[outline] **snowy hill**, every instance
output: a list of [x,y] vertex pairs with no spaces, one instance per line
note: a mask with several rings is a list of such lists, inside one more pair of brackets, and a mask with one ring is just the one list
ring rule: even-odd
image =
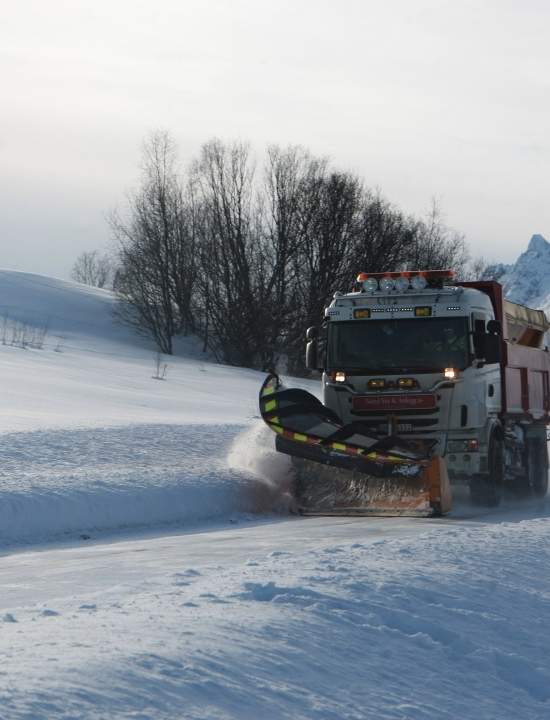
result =
[[[182,356],[161,357],[161,366],[167,365],[165,381],[155,381],[157,353],[152,343],[116,320],[113,311],[115,300],[113,293],[79,284],[32,274],[2,270],[0,274],[0,344],[4,401],[0,406],[0,432],[74,427],[83,428],[160,423],[244,423],[256,414],[256,395],[262,375],[253,371],[233,369],[205,361],[194,337],[182,343]],[[220,386],[225,392],[214,401],[213,394]],[[40,337],[42,342],[33,342],[33,338]]]
[[113,317],[114,297],[110,292],[52,278],[10,271],[0,271],[0,366],[2,389],[0,408],[0,484],[3,492],[0,504],[0,546],[100,532],[177,522],[196,523],[277,505],[285,489],[270,486],[267,465],[280,468],[282,460],[269,447],[250,453],[250,443],[268,433],[257,418],[257,393],[264,375],[250,370],[231,368],[202,360],[194,338],[182,343],[185,356],[161,358],[167,370],[163,380],[157,379],[157,354],[151,343]]
[[[152,348],[151,344],[139,338],[132,330],[116,322],[113,316],[115,297],[111,292],[76,283],[34,274],[5,270],[0,270],[0,323],[10,327],[15,323],[21,323],[33,329],[43,329],[50,341],[54,338],[62,341],[62,346],[75,345],[92,349],[105,350],[107,344],[130,344],[144,348]],[[11,340],[11,333],[4,333],[4,342]]]
[[[116,314],[116,296],[110,291],[78,283],[35,274],[0,269],[0,341],[5,345],[11,343],[15,331],[27,330],[28,335],[43,332],[45,342],[51,346],[58,346],[60,350],[77,349],[100,354],[116,354],[143,357],[146,352],[155,353],[154,343],[118,320]],[[198,339],[190,337],[178,340],[178,353],[188,358],[204,359]]]
[[521,254],[516,263],[510,265],[498,264],[491,265],[486,269],[485,276],[497,280],[503,285],[505,295],[510,301],[536,308],[543,309],[549,314],[550,310],[550,245],[542,235],[536,234],[531,237],[527,250]]

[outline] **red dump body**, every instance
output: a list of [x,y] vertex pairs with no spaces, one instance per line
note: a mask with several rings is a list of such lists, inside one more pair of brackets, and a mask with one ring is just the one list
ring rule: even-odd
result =
[[533,421],[548,424],[550,420],[550,354],[544,345],[544,332],[549,326],[543,313],[504,301],[501,285],[493,280],[458,283],[462,286],[480,290],[490,297],[495,313],[495,318],[502,324],[501,376],[502,380],[502,414],[507,415],[521,415]]

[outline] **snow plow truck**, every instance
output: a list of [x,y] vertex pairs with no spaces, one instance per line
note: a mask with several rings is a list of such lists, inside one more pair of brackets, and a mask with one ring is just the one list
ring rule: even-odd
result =
[[334,515],[402,515],[427,516],[447,514],[451,506],[451,484],[467,484],[473,504],[497,506],[505,488],[518,496],[546,496],[548,481],[547,427],[550,409],[550,360],[545,335],[550,326],[544,312],[504,300],[501,284],[494,281],[455,282],[452,270],[360,273],[354,291],[335,294],[325,311],[323,325],[307,329],[306,367],[322,372],[322,402],[303,389],[285,389],[276,374],[268,375],[259,394],[262,417],[276,435],[276,449],[293,457],[294,491],[300,513]]

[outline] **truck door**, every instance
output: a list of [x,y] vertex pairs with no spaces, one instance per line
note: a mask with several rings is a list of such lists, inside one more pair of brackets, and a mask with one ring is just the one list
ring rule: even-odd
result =
[[[485,425],[488,417],[496,415],[500,411],[501,401],[500,365],[495,363],[480,365],[474,360],[472,391],[472,412],[477,418],[476,426],[480,427]],[[475,358],[475,350],[473,339],[476,333],[483,334],[487,333],[487,322],[493,318],[482,312],[473,312],[471,316],[472,330],[472,351]]]

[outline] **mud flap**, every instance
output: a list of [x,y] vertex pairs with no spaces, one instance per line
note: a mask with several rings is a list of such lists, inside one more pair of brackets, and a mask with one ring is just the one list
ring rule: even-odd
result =
[[260,389],[260,408],[264,421],[276,434],[276,449],[292,457],[295,470],[294,492],[298,507],[303,514],[344,515],[394,515],[429,516],[442,514],[450,510],[450,488],[444,461],[431,455],[432,445],[412,445],[396,437],[376,437],[358,421],[344,426],[339,417],[307,391],[284,388],[276,375],[270,374]]

